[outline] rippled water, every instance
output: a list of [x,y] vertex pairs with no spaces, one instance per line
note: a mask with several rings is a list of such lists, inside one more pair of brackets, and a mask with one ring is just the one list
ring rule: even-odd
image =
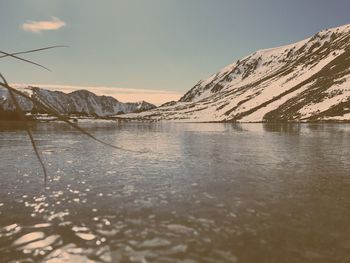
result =
[[119,146],[140,151],[139,153],[118,150],[98,144],[61,123],[49,123],[33,124],[35,137],[48,169],[50,177],[47,189],[43,185],[43,176],[25,132],[19,123],[0,123],[0,185],[0,262],[187,262],[348,262],[350,258],[350,124],[286,124],[282,125],[250,124],[120,124],[109,122],[96,122],[80,124],[101,139]]

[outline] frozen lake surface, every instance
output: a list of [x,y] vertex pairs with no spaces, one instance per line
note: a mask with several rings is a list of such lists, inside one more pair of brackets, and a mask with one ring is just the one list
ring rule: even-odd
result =
[[184,262],[345,262],[350,259],[350,124],[139,124],[135,123],[119,124],[112,122],[87,122],[80,125],[99,138],[112,144],[139,152],[118,150],[99,144],[62,123],[42,123],[32,124],[33,132],[49,173],[48,188],[43,187],[43,176],[25,131],[18,123],[0,123],[0,256],[1,262]]

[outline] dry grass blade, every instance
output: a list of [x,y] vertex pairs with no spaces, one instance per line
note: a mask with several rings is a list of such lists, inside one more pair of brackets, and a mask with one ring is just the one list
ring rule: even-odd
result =
[[32,61],[25,59],[22,58],[12,54],[6,52],[0,51],[0,53],[22,61],[32,64],[47,70],[50,71],[51,71],[50,69],[42,65]]
[[25,98],[29,100],[38,107],[40,108],[49,114],[68,124],[72,127],[86,135],[96,141],[104,145],[111,147],[115,149],[138,153],[145,153],[142,151],[137,151],[116,146],[103,141],[97,138],[76,124],[72,122],[66,117],[57,112],[57,110],[56,110],[50,106],[47,106],[50,104],[46,102],[43,103],[33,98],[22,92],[17,90],[10,86],[3,85],[3,83],[0,83],[0,86],[2,86]]
[[[67,46],[61,45],[58,45],[54,46],[47,47],[36,49],[24,51],[13,53],[9,54],[13,56],[14,55],[26,54],[31,53],[47,50],[57,48],[69,47]],[[0,59],[3,58],[10,56],[8,55],[2,55],[1,57],[0,55]]]
[[[31,141],[33,148],[38,159],[42,167],[44,174],[45,186],[47,182],[47,172],[44,164],[41,158],[35,142],[31,131],[24,114],[16,98],[15,94],[19,95],[31,101],[33,104],[42,109],[49,114],[56,117],[60,120],[65,122],[82,133],[88,136],[94,140],[104,145],[117,149],[126,151],[142,153],[141,151],[136,151],[127,149],[110,144],[103,141],[97,138],[77,125],[71,122],[67,117],[63,116],[56,110],[47,102],[42,103],[41,101],[34,99],[26,94],[15,89],[8,85],[6,80],[0,72],[0,77],[3,81],[3,83],[0,82],[0,86],[1,86],[7,89],[15,106],[17,112],[21,119],[25,124],[26,129]],[[6,52],[0,51],[0,54],[4,54],[0,58],[9,57],[7,56],[17,59],[40,67],[50,71],[50,70],[42,65],[32,61],[16,56],[16,55],[36,52],[49,49],[61,47],[66,47],[64,46],[52,46],[38,49],[24,51],[11,54]]]
[[46,168],[41,158],[35,142],[30,128],[25,118],[25,116],[21,108],[13,91],[8,84],[6,80],[2,74],[0,72],[0,77],[3,81],[5,83],[1,83],[9,92],[11,98],[15,106],[16,110],[16,111],[25,125],[26,130],[30,139],[31,143],[35,153],[38,160],[41,165],[44,175],[44,179],[45,185],[46,187],[47,181],[47,173]]

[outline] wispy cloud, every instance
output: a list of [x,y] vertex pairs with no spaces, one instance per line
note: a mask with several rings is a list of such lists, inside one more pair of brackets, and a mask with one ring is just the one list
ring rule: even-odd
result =
[[66,22],[65,22],[60,19],[56,17],[52,17],[52,19],[48,21],[28,21],[20,26],[25,31],[35,33],[41,33],[42,31],[57,30],[65,26],[66,26]]
[[154,104],[158,106],[166,102],[174,100],[178,100],[183,94],[177,91],[161,90],[138,89],[124,88],[120,88],[100,86],[77,86],[63,85],[41,84],[13,84],[14,87],[20,88],[24,88],[28,86],[33,86],[42,88],[50,90],[61,91],[67,93],[77,90],[85,89],[90,91],[98,95],[102,95],[111,96],[122,102],[135,102],[143,100]]

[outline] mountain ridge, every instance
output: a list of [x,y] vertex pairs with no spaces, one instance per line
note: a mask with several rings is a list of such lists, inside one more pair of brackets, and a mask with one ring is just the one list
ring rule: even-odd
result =
[[[61,114],[70,115],[74,114],[77,115],[101,117],[107,117],[112,115],[133,112],[139,112],[153,108],[155,108],[155,105],[142,101],[134,103],[123,103],[110,96],[99,96],[87,90],[79,90],[68,93],[65,93],[61,91],[53,91],[31,86],[22,90],[33,98],[43,103],[52,107]],[[15,107],[6,89],[0,89],[0,111],[5,115],[13,116],[13,112],[15,111]],[[39,108],[33,105],[31,101],[20,96],[16,95],[16,96],[23,111],[27,113],[45,113]]]
[[350,24],[344,26],[323,30],[313,36],[295,43],[274,48],[259,50],[225,67],[217,73],[212,75],[208,79],[201,80],[178,101],[140,114],[126,114],[124,118],[148,120],[166,120],[199,122],[206,121],[258,122],[287,121],[316,121],[339,120],[350,120],[350,37]]

